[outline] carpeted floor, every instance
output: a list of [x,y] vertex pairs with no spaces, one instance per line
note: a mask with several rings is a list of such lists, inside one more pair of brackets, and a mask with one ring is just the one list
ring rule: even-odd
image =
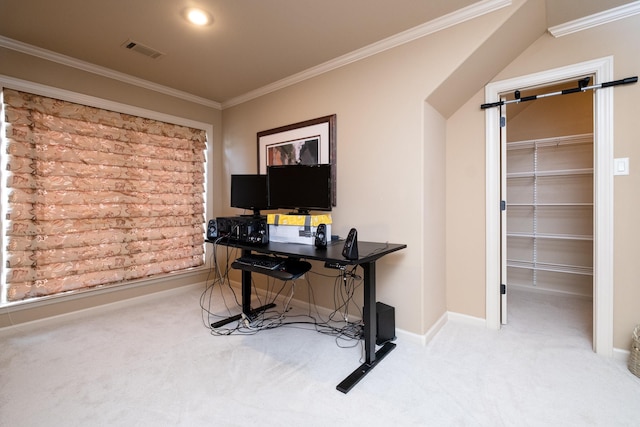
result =
[[[192,288],[80,314],[0,331],[0,426],[292,426],[635,426],[640,425],[640,379],[631,374],[623,362],[601,358],[591,351],[591,301],[516,291],[510,293],[510,323],[497,332],[480,327],[450,320],[426,347],[398,334],[397,347],[347,395],[336,391],[336,385],[360,364],[361,345],[299,327],[283,327],[245,335],[214,336],[203,325],[199,289]],[[219,298],[214,298],[212,308],[222,313],[224,307]]]

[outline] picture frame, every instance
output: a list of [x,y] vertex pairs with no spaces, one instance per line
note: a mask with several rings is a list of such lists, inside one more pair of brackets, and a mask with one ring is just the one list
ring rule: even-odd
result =
[[257,133],[258,165],[258,174],[267,174],[267,167],[272,165],[319,164],[331,164],[332,194],[332,205],[336,206],[337,201],[336,188],[336,114],[334,114],[262,131]]

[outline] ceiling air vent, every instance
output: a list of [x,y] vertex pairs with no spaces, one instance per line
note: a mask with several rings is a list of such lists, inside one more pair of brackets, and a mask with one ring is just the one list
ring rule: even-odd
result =
[[165,54],[152,48],[137,42],[129,39],[122,46],[128,49],[139,53],[154,59],[156,59]]

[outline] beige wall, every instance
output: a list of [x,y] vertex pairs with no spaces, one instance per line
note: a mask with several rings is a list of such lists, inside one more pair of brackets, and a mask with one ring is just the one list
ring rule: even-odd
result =
[[[396,307],[397,327],[423,335],[446,310],[481,318],[485,318],[485,195],[484,114],[479,107],[484,100],[481,86],[451,117],[443,117],[424,101],[475,52],[525,1],[516,0],[513,6],[390,50],[221,112],[0,48],[0,73],[209,123],[214,125],[213,215],[229,212],[229,174],[256,172],[256,132],[328,114],[337,114],[338,207],[333,211],[333,232],[344,236],[351,226],[358,228],[360,240],[408,243],[407,249],[382,259],[378,266],[378,299]],[[640,93],[640,84],[615,89],[615,157],[631,157],[631,175],[615,178],[615,347],[628,348],[630,330],[639,322],[637,304],[640,299],[639,272],[635,244],[640,237],[640,227],[636,219],[640,174],[634,173],[634,156],[639,150],[635,101]],[[640,37],[640,17],[635,17],[557,39],[545,34],[493,79],[497,81],[609,55],[615,56],[615,76],[620,78],[638,74],[640,59],[635,41]],[[318,297],[324,305],[331,306],[331,284],[317,280]]]
[[[225,175],[256,172],[256,132],[331,114],[337,114],[337,206],[333,211],[332,233],[345,237],[350,227],[357,227],[359,240],[406,243],[407,249],[382,258],[377,264],[377,299],[396,308],[396,325],[403,330],[423,335],[447,309],[445,263],[445,156],[446,120],[424,100],[445,80],[484,39],[508,17],[510,10],[503,10],[387,51],[314,78],[223,111],[225,163]],[[332,281],[312,276],[317,301],[326,306],[332,307]],[[482,275],[473,280],[484,293]],[[478,133],[478,148],[482,152],[483,133]],[[478,253],[469,253],[474,263]]]
[[[594,91],[586,91],[563,96],[556,96],[538,99],[534,102],[527,102],[523,104],[524,108],[515,115],[512,115],[511,103],[507,108],[507,138],[508,142],[592,133],[594,124],[593,117],[593,105]],[[532,92],[533,94],[550,93],[562,89],[550,88],[541,88]],[[577,83],[566,85],[565,89],[577,87]]]
[[423,275],[422,305],[424,312],[422,324],[427,328],[434,324],[447,309],[446,282],[446,260],[444,248],[446,247],[446,184],[445,180],[446,162],[446,119],[426,102],[424,108],[424,135],[430,139],[424,143],[423,197],[421,204],[424,222],[421,228],[421,234],[424,238]]
[[447,310],[485,319],[485,276],[486,272],[485,263],[485,152],[484,115],[479,106],[485,101],[479,92],[471,98],[464,106],[447,121],[446,170],[446,248]]
[[[208,163],[209,189],[207,203],[209,211],[215,216],[221,212],[221,181],[222,173],[221,114],[219,110],[196,104],[130,85],[7,49],[0,48],[0,75],[6,76],[70,91],[161,113],[209,124],[213,126],[213,139],[212,162]],[[0,327],[48,317],[174,288],[206,281],[206,272],[168,280],[142,281],[135,287],[112,287],[109,292],[89,292],[67,299],[55,298],[48,301],[29,304],[16,309],[4,310],[0,316]]]
[[[448,309],[481,317],[484,310],[484,297],[472,280],[484,277],[483,267],[473,262],[466,272],[457,271],[457,266],[453,260],[466,244],[466,252],[480,258],[485,254],[483,239],[477,236],[484,227],[484,217],[477,220],[462,213],[469,207],[468,202],[484,191],[484,139],[484,121],[479,106],[484,101],[483,91],[479,91],[472,99],[455,113],[447,122],[447,247],[448,267],[447,271]],[[614,157],[630,157],[630,176],[617,176],[614,180],[614,348],[629,349],[630,335],[635,324],[640,323],[640,311],[637,304],[640,299],[638,280],[640,276],[640,265],[637,261],[637,243],[640,239],[640,226],[637,220],[637,212],[640,207],[638,192],[640,185],[640,174],[634,169],[634,159],[640,158],[636,101],[640,95],[640,83],[606,90],[614,90]],[[640,37],[640,16],[626,19],[556,39],[546,33],[492,80],[500,81],[608,56],[614,56],[614,74],[616,79],[639,75],[640,59],[637,42]],[[463,238],[468,233],[478,238],[468,238],[465,245]],[[479,216],[484,212],[484,203],[480,201]]]

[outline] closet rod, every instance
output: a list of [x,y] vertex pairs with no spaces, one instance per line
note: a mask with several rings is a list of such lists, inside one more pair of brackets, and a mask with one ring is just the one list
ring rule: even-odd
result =
[[587,86],[590,80],[590,77],[586,77],[578,81],[578,87],[550,93],[523,97],[520,96],[520,91],[516,90],[514,93],[515,99],[482,104],[481,109],[496,107],[507,104],[523,102],[552,96],[569,94],[588,90],[592,90],[620,85],[635,83],[638,81],[638,76],[630,77],[622,79],[589,86]]

